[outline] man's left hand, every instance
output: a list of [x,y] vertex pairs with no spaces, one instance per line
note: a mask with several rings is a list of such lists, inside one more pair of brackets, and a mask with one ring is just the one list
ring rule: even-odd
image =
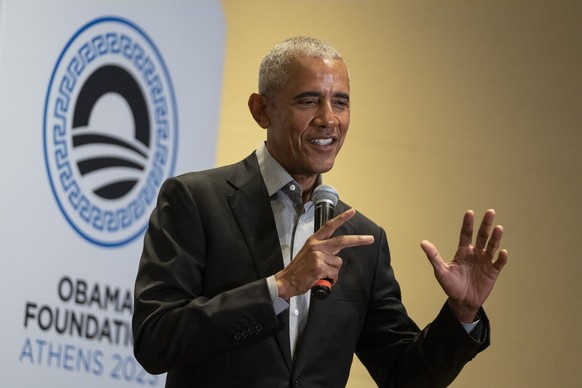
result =
[[489,209],[485,213],[479,229],[475,244],[472,246],[474,220],[476,216],[471,209],[465,213],[460,235],[459,245],[453,260],[448,263],[444,262],[436,247],[429,241],[422,241],[421,245],[434,269],[437,280],[449,298],[448,302],[458,320],[464,323],[472,323],[479,310],[491,292],[498,277],[508,258],[508,253],[504,248],[494,257],[499,248],[503,232],[503,227],[498,225],[491,229],[495,215],[494,209]]

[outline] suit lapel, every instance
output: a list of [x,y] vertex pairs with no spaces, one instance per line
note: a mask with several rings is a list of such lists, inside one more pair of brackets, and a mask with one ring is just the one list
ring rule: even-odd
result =
[[234,166],[233,171],[228,181],[237,188],[228,198],[234,217],[237,221],[242,235],[253,259],[256,271],[259,278],[267,277],[283,269],[283,261],[276,227],[267,191],[255,158],[254,154]]
[[[259,169],[254,153],[240,163],[234,165],[232,173],[227,181],[237,189],[227,199],[253,260],[258,278],[266,278],[283,269],[283,260],[277,231],[267,190]],[[285,329],[277,332],[276,337],[280,348],[290,370],[292,366],[290,351],[288,324],[288,312],[283,312],[278,317]]]

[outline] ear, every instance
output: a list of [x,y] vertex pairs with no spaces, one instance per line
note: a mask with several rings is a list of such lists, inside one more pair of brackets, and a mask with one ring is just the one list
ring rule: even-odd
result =
[[267,111],[267,106],[268,102],[265,97],[256,93],[250,95],[248,102],[248,106],[252,116],[259,126],[266,129],[270,126],[270,120]]

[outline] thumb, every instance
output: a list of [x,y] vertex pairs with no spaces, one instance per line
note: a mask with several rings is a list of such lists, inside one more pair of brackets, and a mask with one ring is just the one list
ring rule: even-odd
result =
[[436,271],[440,272],[445,264],[436,247],[430,241],[424,240],[420,244],[420,246],[425,253],[431,264]]

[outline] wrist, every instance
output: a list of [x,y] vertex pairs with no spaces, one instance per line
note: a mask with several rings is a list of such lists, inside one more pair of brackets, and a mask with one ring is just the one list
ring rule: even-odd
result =
[[471,307],[459,302],[453,300],[449,298],[447,301],[448,305],[451,310],[453,314],[459,322],[465,324],[469,324],[475,322],[479,312],[480,308]]
[[277,287],[278,297],[285,300],[289,300],[292,295],[290,291],[290,288],[288,284],[284,279],[282,275],[282,270],[274,275],[275,281]]

